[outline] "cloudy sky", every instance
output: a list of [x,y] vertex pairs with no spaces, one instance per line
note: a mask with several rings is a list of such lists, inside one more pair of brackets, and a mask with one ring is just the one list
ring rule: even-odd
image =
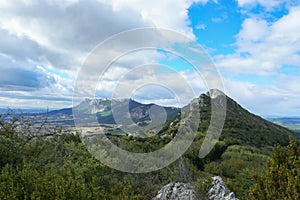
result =
[[[102,74],[97,67],[83,71],[87,61],[96,47],[104,43],[113,35],[133,29],[149,27],[161,28],[175,31],[185,36],[201,46],[209,55],[220,74],[226,93],[252,112],[261,115],[300,116],[300,0],[133,0],[12,0],[8,1],[2,0],[0,6],[0,108],[47,108],[54,109],[72,106],[72,99],[76,81],[83,74],[98,77],[97,89],[93,90],[97,97],[111,97],[114,89],[118,84],[123,83],[122,88],[131,87],[133,82],[141,88],[136,88],[129,92],[132,97],[145,102],[150,102],[154,101],[166,105],[176,105],[173,92],[186,96],[186,82],[190,85],[196,95],[205,92],[209,89],[199,75],[188,69],[188,65],[184,60],[157,49],[145,49],[121,56]],[[145,82],[155,82],[159,80],[165,80],[165,88],[155,84],[143,86]],[[154,64],[167,65],[174,69],[154,68]],[[114,53],[114,47],[110,46],[107,51],[105,58]],[[130,41],[122,41],[122,45],[130,45]],[[175,42],[175,38],[165,37]],[[137,34],[136,39],[142,37]],[[86,86],[90,84],[87,79]],[[143,66],[138,68],[129,67]]]

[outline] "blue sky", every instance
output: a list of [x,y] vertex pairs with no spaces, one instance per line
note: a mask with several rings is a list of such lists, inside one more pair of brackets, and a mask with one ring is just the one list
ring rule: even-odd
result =
[[[94,48],[113,35],[136,28],[153,27],[172,30],[184,35],[199,44],[207,52],[222,78],[225,92],[250,111],[260,115],[299,116],[300,112],[300,4],[300,0],[152,0],[67,0],[63,1],[53,0],[14,0],[0,2],[0,108],[47,108],[54,109],[72,106],[72,99],[76,81],[86,60]],[[151,68],[145,68],[141,74],[148,74],[152,77],[151,81],[163,79],[169,80],[168,84],[178,87],[173,92],[178,92],[185,96],[183,84],[175,83],[174,78],[175,73],[180,74],[193,89],[197,95],[208,90],[202,79],[190,70],[190,66],[182,59],[173,57],[162,51],[157,50],[151,51],[147,50],[133,53],[116,61],[113,66],[103,74],[103,82],[98,84],[97,95],[101,97],[110,97],[113,89],[128,71],[128,66],[136,66],[156,63],[171,66],[175,72],[161,71],[154,76]],[[169,98],[169,94],[164,97],[165,88],[155,91],[148,86],[133,93],[145,102],[155,102],[166,105],[177,105],[174,99]],[[135,73],[135,76],[127,76],[126,84],[140,84],[146,81],[144,76]],[[100,76],[96,68],[89,71],[89,76]],[[106,53],[114,52],[113,46]],[[90,84],[87,79],[86,85]]]
[[193,28],[193,32],[196,36],[198,42],[209,49],[211,49],[210,53],[213,55],[222,54],[234,53],[234,46],[232,45],[235,41],[234,36],[239,33],[244,16],[240,12],[236,1],[226,1],[222,0],[217,3],[213,2],[209,2],[205,5],[201,4],[194,4],[188,9],[189,13],[189,17],[191,24],[190,26]]

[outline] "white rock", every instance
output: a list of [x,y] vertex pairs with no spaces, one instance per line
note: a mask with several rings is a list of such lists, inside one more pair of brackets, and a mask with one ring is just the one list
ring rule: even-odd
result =
[[216,177],[212,177],[212,187],[209,189],[208,194],[208,199],[211,200],[238,200],[238,198],[236,198],[234,193],[229,191],[226,186],[224,182],[220,176],[214,176]]
[[194,189],[192,185],[188,183],[171,183],[160,189],[156,197],[155,197],[151,200],[197,200]]

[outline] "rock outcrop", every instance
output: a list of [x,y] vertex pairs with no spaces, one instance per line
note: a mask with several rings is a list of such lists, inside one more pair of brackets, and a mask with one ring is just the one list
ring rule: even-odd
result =
[[[151,200],[197,200],[197,196],[196,198],[194,187],[191,184],[187,183],[171,183],[161,188],[157,194],[158,195]],[[212,178],[212,185],[207,194],[207,197],[201,199],[216,200],[240,200],[234,196],[236,195],[228,189],[225,184],[221,177],[217,176],[213,177]]]
[[195,193],[194,188],[191,184],[187,183],[171,183],[160,189],[156,197],[155,197],[151,200],[195,200],[197,199]]
[[208,194],[208,199],[211,200],[238,200],[238,198],[236,198],[234,193],[229,191],[221,177],[217,176],[213,177],[212,178],[212,187],[209,189]]

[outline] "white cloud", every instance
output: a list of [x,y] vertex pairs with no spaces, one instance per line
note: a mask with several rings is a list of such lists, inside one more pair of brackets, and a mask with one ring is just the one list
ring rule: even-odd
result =
[[[0,48],[1,70],[4,65],[9,66],[17,66],[21,69],[35,70],[38,65],[43,67],[40,72],[45,78],[40,84],[47,85],[47,76],[56,80],[51,85],[34,91],[27,91],[23,88],[14,89],[6,87],[6,91],[1,93],[0,98],[2,102],[0,106],[9,105],[14,106],[23,105],[27,107],[31,105],[38,107],[67,107],[71,105],[72,92],[77,71],[90,50],[109,36],[128,29],[153,26],[178,31],[194,39],[193,32],[189,25],[187,9],[195,2],[205,4],[209,0],[184,0],[180,1],[168,0],[97,0],[82,1],[78,0],[60,1],[56,0],[46,1],[30,0],[22,1],[13,0],[9,1],[0,1],[0,39]],[[215,63],[228,73],[250,73],[264,75],[276,74],[278,69],[285,64],[289,64],[299,66],[300,60],[299,52],[300,48],[300,25],[298,21],[300,14],[300,7],[290,8],[289,14],[275,22],[270,23],[263,19],[255,17],[248,18],[243,22],[242,29],[237,36],[237,54],[218,56]],[[275,85],[261,85],[245,82],[234,81],[225,79],[226,92],[251,110],[259,114],[295,113],[295,115],[300,112],[299,107],[295,106],[299,103],[299,82],[297,78],[280,76]],[[144,52],[125,57],[116,63],[117,68],[111,68],[109,73],[105,74],[103,83],[98,89],[102,91],[101,95],[108,96],[116,85],[119,78],[127,72],[130,67],[157,62],[161,55],[156,52],[148,53]],[[138,78],[129,75],[123,86],[130,88],[131,84],[140,85],[148,81],[166,80],[166,84],[176,86],[176,92],[185,95],[185,87],[174,78],[175,74],[157,74],[153,76],[142,76],[135,74]],[[207,91],[205,83],[197,74],[182,72],[180,74],[194,90],[196,94]],[[259,4],[268,9],[274,9],[284,1],[266,0],[238,0],[239,5],[244,8],[250,7]],[[167,105],[175,105],[175,101],[167,96],[165,98],[155,99],[155,102]],[[144,102],[153,102],[151,95],[138,94],[145,97]],[[52,72],[55,71],[68,73],[68,78]],[[88,73],[98,76],[96,67]],[[112,47],[106,54],[112,54],[116,53]],[[130,45],[130,41],[125,41],[123,45]],[[204,29],[205,25],[201,24],[197,27]],[[160,95],[163,91],[157,90]]]
[[[157,65],[145,67],[140,67],[129,70],[122,74],[121,78],[116,76],[114,80],[110,79],[104,79],[99,82],[97,89],[98,94],[102,95],[105,94],[105,97],[124,98],[132,97],[141,102],[148,103],[155,103],[167,106],[183,106],[189,103],[195,97],[204,92],[208,91],[204,81],[197,73],[184,71],[179,73],[165,72],[161,74],[157,68],[161,68]],[[103,76],[109,76],[108,73]],[[114,69],[119,71],[119,68]]]
[[[43,99],[37,97],[50,95],[53,96],[70,96],[73,86],[75,78],[79,68],[88,54],[88,52],[105,39],[114,34],[134,28],[147,27],[152,26],[170,29],[183,33],[194,39],[193,30],[189,27],[189,23],[187,10],[193,3],[198,2],[205,4],[208,0],[194,0],[176,1],[168,0],[164,1],[116,0],[111,1],[99,0],[91,0],[87,1],[75,0],[62,1],[54,0],[41,1],[37,0],[13,0],[9,1],[0,1],[0,37],[4,39],[0,41],[1,68],[9,66],[18,66],[20,70],[24,69],[28,70],[32,70],[39,66],[43,66],[45,70],[44,75],[57,70],[58,74],[50,74],[56,81],[54,83],[42,89],[38,87],[39,95],[34,94],[34,92],[23,91],[22,87],[18,87],[19,96],[17,99],[21,102],[22,94],[26,100],[30,94],[37,99]],[[120,67],[133,64],[137,64],[136,60],[143,60],[142,63],[155,62],[160,57],[156,54],[146,54],[135,57],[129,57],[120,64]],[[61,72],[67,74],[67,77],[60,77]],[[125,41],[123,45],[128,45],[130,41]],[[5,90],[16,90],[10,87]],[[94,70],[89,72],[96,75]],[[71,102],[65,101],[66,106]],[[109,49],[111,54],[114,49]],[[2,94],[3,98],[9,98]],[[12,102],[14,97],[10,96]],[[117,76],[117,73],[111,76]],[[28,105],[32,103],[31,100]]]
[[242,25],[242,29],[239,34],[238,37],[239,40],[245,41],[249,41],[254,42],[259,41],[265,37],[268,33],[268,25],[266,21],[264,20],[255,19],[249,18],[244,21]]
[[248,82],[242,81],[244,82],[227,79],[224,79],[224,82],[226,90],[225,92],[231,97],[236,100],[238,100],[238,103],[250,110],[249,111],[259,115],[294,116],[298,116],[300,111],[299,103],[300,93],[300,87],[297,86],[300,84],[298,77],[291,78],[290,76],[285,76],[287,77],[277,79],[274,84],[256,84]]
[[291,0],[237,0],[239,6],[242,7],[252,7],[258,5],[258,4],[264,7],[268,10],[271,10],[280,5],[291,2]]
[[18,1],[13,1],[14,6],[4,7],[0,7],[1,11],[0,18],[0,27],[8,32],[17,36],[20,38],[27,38],[35,42],[39,45],[51,51],[63,54],[71,54],[76,56],[79,53],[85,53],[91,49],[100,42],[111,35],[131,28],[135,28],[149,25],[142,20],[139,14],[133,11],[129,8],[119,11],[113,11],[109,5],[102,4],[95,1],[84,1],[64,3],[62,7],[58,1],[38,1],[32,0],[30,4]]
[[[300,14],[300,7],[290,7],[287,14],[275,21],[268,21],[261,16],[260,17],[252,15],[243,21],[240,32],[236,36],[236,52],[232,54],[222,55],[215,56],[215,63],[220,68],[223,73],[230,77],[236,77],[240,79],[233,79],[225,78],[224,80],[226,93],[252,112],[261,115],[265,115],[298,116],[300,111],[299,103],[300,93],[300,83],[299,74],[292,74],[292,71],[289,71],[285,74],[281,74],[287,66],[291,66],[293,70],[297,71],[297,67],[300,71],[300,25],[298,21]],[[266,3],[262,5],[266,7],[268,2],[251,1],[239,1],[246,4],[255,3]],[[258,78],[265,81],[256,81],[257,76]],[[247,81],[242,77],[247,76]],[[269,7],[273,2],[269,2]]]
[[285,16],[276,22],[271,28],[271,29],[273,33],[269,39],[269,40],[274,41],[278,41],[281,43],[286,43],[291,44],[298,43],[299,45],[300,33],[300,24],[298,20],[299,20],[300,12],[300,5],[299,7],[295,7],[291,8],[289,14]]
[[210,0],[183,0],[179,1],[169,0],[150,0],[152,1],[146,0],[98,0],[100,1],[112,5],[114,10],[121,10],[129,7],[137,12],[141,15],[144,20],[154,25],[155,27],[172,29],[186,35],[191,38],[195,39],[195,37],[192,30],[189,26],[188,13],[187,9],[194,3],[200,3],[205,4]]
[[237,50],[236,54],[226,55],[220,55],[215,57],[217,66],[221,67],[224,70],[229,73],[250,73],[262,75],[267,75],[276,74],[281,67],[285,65],[289,65],[300,66],[300,57],[299,53],[300,49],[300,24],[298,21],[298,16],[300,16],[300,7],[295,7],[290,9],[289,13],[273,23],[267,23],[264,19],[249,18],[244,21],[242,25],[242,29],[238,35],[236,44]]
[[206,29],[206,25],[204,24],[199,24],[194,27],[197,29],[202,30]]

